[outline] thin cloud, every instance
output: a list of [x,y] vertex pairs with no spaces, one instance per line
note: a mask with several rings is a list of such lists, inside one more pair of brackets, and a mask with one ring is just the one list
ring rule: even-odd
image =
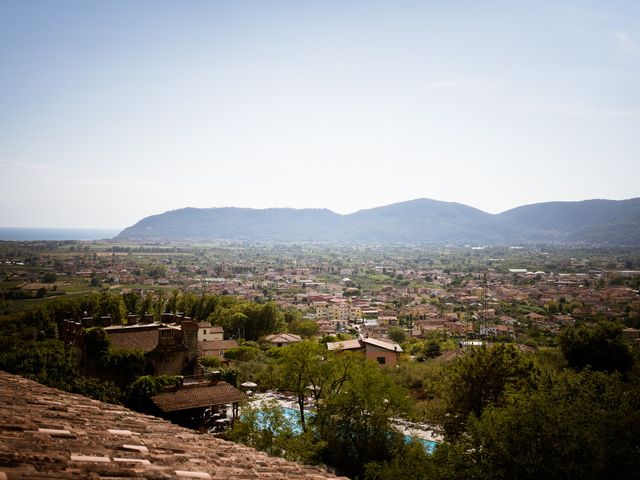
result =
[[618,60],[625,61],[635,60],[640,58],[640,45],[632,39],[630,35],[626,32],[620,31],[609,32],[613,39],[616,52],[616,57]]
[[469,78],[459,78],[457,79],[441,80],[431,84],[431,88],[442,89],[448,89],[474,93],[492,93],[499,89],[501,84],[497,82],[489,80]]
[[554,11],[570,17],[587,19],[592,20],[615,20],[624,19],[624,16],[602,8],[596,8],[592,6],[588,7],[581,3],[570,1],[552,0],[554,1],[527,0],[523,0],[522,3],[536,7]]
[[590,9],[584,7],[571,5],[560,6],[560,10],[572,16],[596,20],[612,20],[625,18],[623,16],[602,10]]
[[640,119],[640,109],[627,109],[605,108],[578,106],[556,105],[518,105],[515,109],[535,113],[546,113],[561,116],[565,116],[596,119],[621,119],[636,120]]
[[[166,189],[174,186],[169,183],[131,177],[115,176],[105,172],[99,176],[91,176],[79,169],[60,167],[52,165],[11,160],[0,158],[0,165],[10,165],[25,169],[48,172],[55,172],[43,178],[52,183],[71,185],[117,186],[126,187]],[[56,171],[65,175],[54,175]]]
[[71,173],[75,170],[67,168],[50,165],[34,163],[15,161],[14,160],[0,159],[0,164],[11,165],[23,168],[39,170],[58,171],[66,173]]

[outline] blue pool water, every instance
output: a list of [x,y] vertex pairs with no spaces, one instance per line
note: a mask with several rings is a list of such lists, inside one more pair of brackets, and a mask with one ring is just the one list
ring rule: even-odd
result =
[[436,442],[421,438],[417,437],[412,437],[408,435],[404,436],[405,443],[408,443],[412,441],[412,440],[416,440],[423,445],[423,446],[428,453],[433,453],[437,444]]
[[[294,409],[284,407],[280,407],[285,417],[289,422],[292,427],[293,431],[297,434],[301,433],[300,420],[299,412]],[[404,439],[406,443],[416,440],[423,445],[426,451],[430,453],[434,451],[437,444],[436,442],[431,441],[417,437],[413,437],[409,435],[404,435]],[[309,417],[314,415],[312,413],[308,413]],[[307,416],[305,414],[305,419]]]

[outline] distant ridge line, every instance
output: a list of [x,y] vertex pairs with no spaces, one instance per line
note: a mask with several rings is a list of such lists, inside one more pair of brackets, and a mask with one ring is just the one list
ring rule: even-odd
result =
[[222,240],[300,242],[365,242],[426,244],[469,243],[500,244],[527,243],[547,243],[563,245],[595,245],[640,246],[640,198],[617,200],[554,201],[520,206],[498,214],[491,214],[463,204],[422,198],[363,210],[343,215],[322,208],[316,209],[273,208],[259,209],[232,207],[196,208],[188,207],[146,217],[121,232],[115,239],[121,241],[215,241]]

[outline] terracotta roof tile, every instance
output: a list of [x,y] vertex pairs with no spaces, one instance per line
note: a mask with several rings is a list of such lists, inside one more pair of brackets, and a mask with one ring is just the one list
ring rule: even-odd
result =
[[363,339],[364,343],[376,346],[377,347],[392,351],[399,352],[403,351],[399,344],[388,340],[377,339],[371,337]]
[[164,412],[168,412],[196,408],[207,407],[213,405],[221,405],[240,401],[245,398],[242,393],[231,385],[225,382],[219,382],[215,384],[208,383],[202,384],[186,385],[175,391],[163,392],[151,398],[152,402]]
[[227,350],[231,348],[235,348],[239,346],[238,342],[235,340],[208,340],[199,342],[203,352],[212,351]]
[[364,348],[364,344],[358,339],[349,340],[334,342],[327,342],[327,349],[331,351],[338,350],[355,350],[359,349]]
[[[224,441],[207,434],[198,434],[158,418],[133,412],[123,407],[102,403],[82,396],[59,391],[20,377],[0,372],[0,478],[46,480],[61,479],[139,478],[154,479],[191,478],[260,479],[336,479],[333,475],[319,468],[298,464],[274,457],[242,445]],[[51,431],[65,430],[73,435],[59,434]]]
[[295,334],[283,333],[275,334],[265,336],[265,340],[272,343],[293,343],[302,341],[301,336]]

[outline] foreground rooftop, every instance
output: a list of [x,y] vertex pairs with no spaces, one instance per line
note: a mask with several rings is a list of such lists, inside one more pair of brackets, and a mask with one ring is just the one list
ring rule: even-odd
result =
[[338,478],[323,470],[273,457],[248,447],[197,433],[152,416],[145,415],[117,406],[47,387],[27,379],[0,371],[0,479],[64,479],[89,478],[94,479],[135,478],[158,479],[183,478],[212,479],[251,479],[274,478],[299,479],[333,479]]

